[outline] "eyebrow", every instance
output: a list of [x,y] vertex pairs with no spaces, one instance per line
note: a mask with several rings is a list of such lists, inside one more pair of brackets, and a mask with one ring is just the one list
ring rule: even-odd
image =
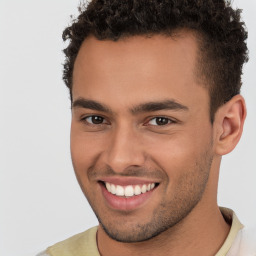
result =
[[98,102],[94,100],[91,100],[83,98],[79,98],[72,103],[72,108],[84,108],[99,111],[108,113],[112,113],[112,111],[105,105]]
[[139,105],[132,108],[131,111],[134,114],[146,112],[151,112],[163,110],[177,110],[175,111],[184,110],[188,111],[188,107],[179,103],[174,100],[163,100],[165,101],[160,101],[144,103],[140,104]]
[[[168,100],[160,101],[143,103],[133,107],[129,111],[134,115],[145,112],[151,112],[163,110],[188,111],[189,109],[188,107],[179,103],[174,100],[170,99],[172,100]],[[91,100],[83,98],[79,98],[72,103],[72,108],[84,108],[98,111],[108,113],[113,113],[113,111],[105,105],[94,100]]]

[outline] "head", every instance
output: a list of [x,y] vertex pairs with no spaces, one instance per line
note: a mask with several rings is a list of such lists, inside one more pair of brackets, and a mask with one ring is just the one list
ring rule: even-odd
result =
[[124,242],[137,242],[152,238],[181,223],[197,208],[211,208],[216,202],[218,172],[221,155],[226,154],[234,148],[241,135],[245,112],[244,102],[239,94],[241,83],[242,64],[247,60],[247,50],[245,42],[247,36],[240,18],[240,12],[234,10],[223,1],[114,1],[91,1],[71,26],[64,30],[64,39],[70,39],[70,44],[65,50],[64,80],[70,91],[72,107],[71,148],[73,165],[80,185],[106,233],[113,239]]

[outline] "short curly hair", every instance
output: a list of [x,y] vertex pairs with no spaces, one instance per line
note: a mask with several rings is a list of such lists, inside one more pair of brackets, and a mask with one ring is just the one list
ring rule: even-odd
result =
[[197,75],[209,89],[210,99],[210,118],[213,123],[214,119],[214,114],[219,107],[228,101],[234,96],[240,93],[242,69],[244,63],[248,61],[248,51],[246,43],[247,37],[247,33],[244,22],[241,19],[241,9],[232,9],[230,1],[220,0],[93,0],[86,4],[81,4],[79,8],[80,13],[70,26],[65,29],[63,33],[63,41],[69,40],[69,44],[64,51],[66,57],[64,65],[63,79],[70,92],[71,102],[72,100],[72,77],[74,64],[80,48],[83,42],[88,36],[92,35],[99,40],[111,40],[116,41],[122,38],[140,35],[149,37],[158,34],[172,36],[175,31],[189,30],[197,36],[199,48]]

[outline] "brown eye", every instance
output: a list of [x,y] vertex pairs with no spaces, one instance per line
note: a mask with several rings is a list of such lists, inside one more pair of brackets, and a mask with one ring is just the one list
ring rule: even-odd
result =
[[148,122],[149,125],[158,126],[162,126],[167,125],[173,122],[171,119],[164,117],[156,117],[152,119]]
[[159,125],[165,125],[169,123],[169,119],[163,117],[160,117],[156,118],[156,123]]
[[97,124],[95,125],[102,124],[104,123],[104,118],[100,116],[90,116],[83,119],[85,120],[85,121],[91,124]]

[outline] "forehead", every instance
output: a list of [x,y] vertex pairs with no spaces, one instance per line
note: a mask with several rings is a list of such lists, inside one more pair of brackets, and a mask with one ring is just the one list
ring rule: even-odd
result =
[[169,37],[161,35],[156,35],[151,37],[137,36],[130,37],[117,41],[105,40],[101,41],[92,36],[86,39],[82,45],[75,62],[73,76],[73,99],[80,97],[90,98],[107,104],[106,105],[118,103],[122,106],[131,104],[135,105],[142,102],[160,100],[164,98],[170,98],[174,99],[178,102],[189,100],[190,96],[198,97],[202,91],[206,95],[205,89],[198,85],[198,79],[195,79],[198,47],[195,37],[190,33],[181,33],[173,37]]

